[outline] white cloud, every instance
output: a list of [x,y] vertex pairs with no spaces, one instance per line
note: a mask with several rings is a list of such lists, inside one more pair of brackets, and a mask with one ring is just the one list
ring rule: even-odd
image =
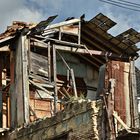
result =
[[13,0],[10,2],[7,0],[0,2],[0,22],[1,20],[0,24],[1,28],[0,27],[0,32],[4,31],[7,26],[10,25],[11,25],[12,22],[16,20],[24,21],[28,21],[29,22],[34,21],[32,22],[38,21],[42,18],[42,14],[37,10],[33,10],[29,8],[24,5],[24,0]]

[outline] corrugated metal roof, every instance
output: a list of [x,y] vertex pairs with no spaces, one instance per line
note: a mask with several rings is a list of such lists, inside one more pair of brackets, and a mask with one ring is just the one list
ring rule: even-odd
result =
[[101,28],[102,28],[102,30],[106,31],[113,27],[115,24],[116,26],[116,23],[106,16],[101,13],[100,13],[97,15],[89,21],[89,22],[94,24]]
[[[86,44],[88,42],[92,42],[93,45],[89,46],[91,47],[99,50],[103,50],[107,51],[108,50],[117,54],[124,54],[133,57],[139,55],[137,54],[138,48],[134,45],[140,41],[140,34],[136,31],[134,29],[130,29],[127,31],[123,33],[116,37],[115,37],[110,34],[101,26],[98,26],[102,24],[100,22],[100,24],[97,25],[97,24],[96,20],[93,20],[94,18],[93,19],[87,22],[84,22],[82,25],[82,33],[81,31],[82,40],[86,40],[87,37],[89,39],[84,43]],[[125,35],[128,35],[128,38],[125,38]],[[102,23],[103,25],[104,23],[104,21]],[[102,14],[101,18],[103,16]],[[110,27],[112,27],[111,25]],[[110,29],[109,27],[108,29]]]

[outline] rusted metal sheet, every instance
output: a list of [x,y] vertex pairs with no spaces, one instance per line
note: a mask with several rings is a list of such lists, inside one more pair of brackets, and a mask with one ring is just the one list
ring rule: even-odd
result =
[[126,103],[124,91],[124,62],[114,61],[110,61],[109,63],[108,61],[106,75],[107,80],[106,78],[107,81],[112,78],[116,80],[116,82],[114,92],[114,110],[118,112],[118,114],[125,123],[126,123]]

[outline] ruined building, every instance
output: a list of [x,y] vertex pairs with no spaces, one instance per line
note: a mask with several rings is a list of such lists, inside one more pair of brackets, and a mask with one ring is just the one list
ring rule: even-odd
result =
[[104,15],[100,13],[89,21],[85,21],[82,15],[79,19],[69,18],[62,22],[58,23],[52,23],[56,16],[49,17],[48,19],[37,24],[29,24],[22,22],[15,21],[12,26],[9,26],[5,32],[0,35],[0,140],[9,140],[117,140],[139,140],[139,111],[140,101],[139,84],[140,74],[139,70],[135,68],[134,62],[138,57],[138,49],[135,44],[140,41],[140,33],[131,28],[115,37],[108,33],[108,30],[113,27],[116,23]]

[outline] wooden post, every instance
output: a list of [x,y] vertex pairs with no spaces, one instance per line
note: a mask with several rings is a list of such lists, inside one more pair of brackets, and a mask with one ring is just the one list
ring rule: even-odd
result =
[[3,121],[3,116],[2,118],[3,114],[2,111],[3,113],[3,108],[2,95],[2,71],[3,67],[2,69],[3,65],[3,61],[1,56],[0,59],[0,126],[2,129],[3,123],[2,119]]
[[27,68],[28,63],[27,50],[29,46],[28,47],[29,43],[29,39],[28,41],[27,36],[23,36],[21,37],[22,41],[22,47],[21,45],[22,51],[22,53],[21,51],[22,55],[22,81],[23,91],[23,95],[24,101],[23,99],[24,103],[24,123],[28,124],[29,122],[29,86],[28,71],[28,66]]
[[75,80],[73,69],[69,70],[71,71],[72,83],[73,88],[75,97],[77,97],[77,92]]
[[61,28],[62,27],[59,27],[59,39],[60,41],[62,37]]
[[48,44],[48,79],[50,83],[51,81],[51,59],[50,50],[51,46],[50,45],[50,41]]
[[110,125],[110,136],[111,140],[116,140],[115,129],[113,117],[114,105],[115,105],[114,102],[114,93],[115,83],[115,79],[111,79],[113,78],[109,79],[108,84],[108,88],[109,90],[107,94],[108,94],[108,103],[107,101],[108,105],[108,118],[111,124]]
[[29,70],[28,68],[28,73],[30,73],[31,67],[31,49],[30,42],[30,38],[28,38],[28,66]]
[[57,74],[56,63],[56,50],[54,44],[53,47],[53,70],[54,84],[54,113],[58,112],[57,111],[57,80],[56,82],[57,78]]
[[130,107],[131,121],[131,127],[134,128],[138,128],[139,126],[139,119],[135,119],[139,116],[138,114],[138,110],[137,112],[138,108],[136,100],[137,95],[137,91],[136,88],[137,90],[136,78],[135,69],[135,65],[134,61],[131,61],[130,64],[130,74],[129,78],[130,77],[129,79],[130,95],[129,94],[130,98],[129,96],[130,100]]
[[9,94],[10,92],[9,97],[10,95],[8,102],[8,127],[15,128],[16,126],[17,119],[16,114],[17,111],[16,108],[17,110],[16,105],[17,102],[16,97],[16,93],[15,88],[16,90],[15,85],[16,85],[15,81],[15,77],[16,71],[15,72],[16,64],[15,66],[16,62],[16,53],[13,51],[11,51],[10,54],[10,80],[11,78],[10,83],[10,90]]
[[78,44],[81,44],[81,19],[79,22],[78,35]]

